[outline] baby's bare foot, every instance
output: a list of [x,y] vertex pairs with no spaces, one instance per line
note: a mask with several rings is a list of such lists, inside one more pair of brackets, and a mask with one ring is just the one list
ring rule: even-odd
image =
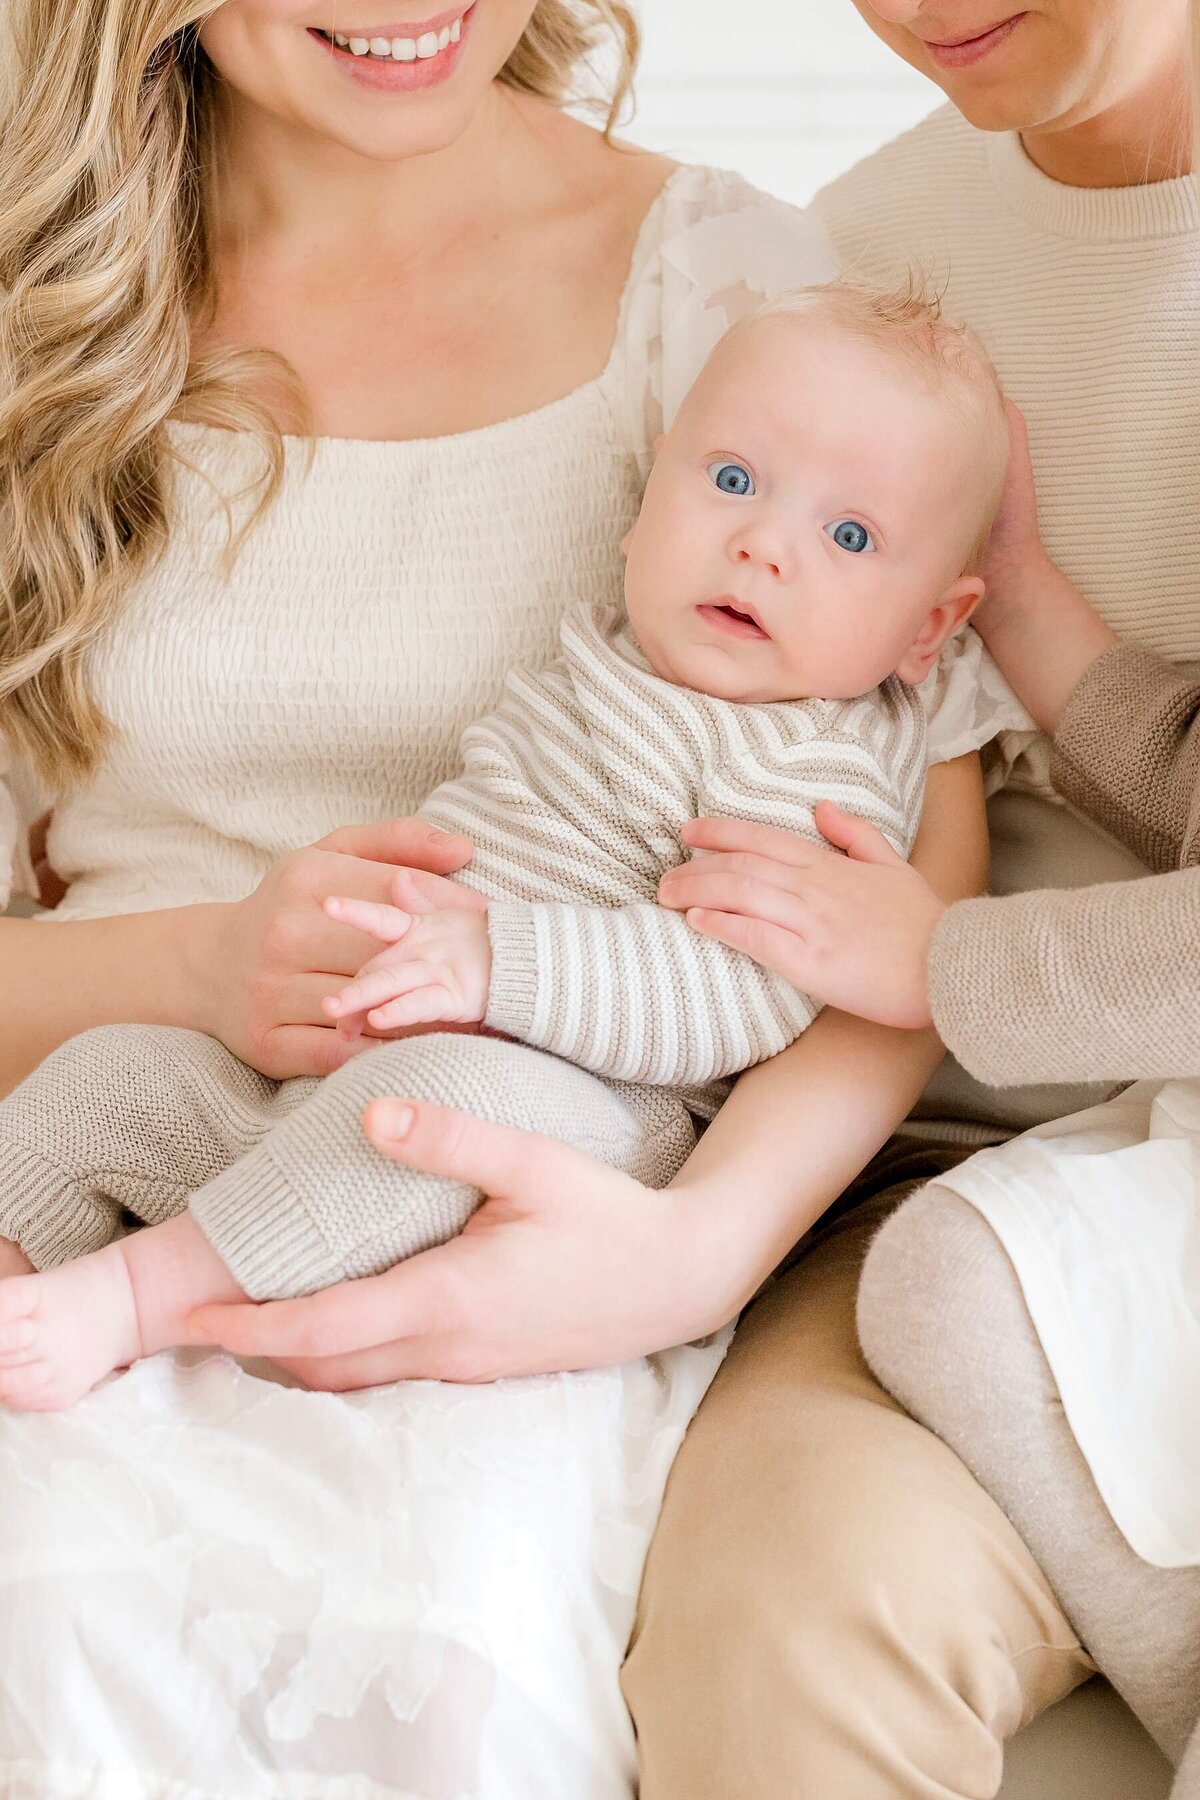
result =
[[0,1237],[0,1280],[9,1277],[33,1273],[34,1266],[17,1245]]
[[70,1407],[107,1374],[128,1364],[140,1354],[138,1320],[133,1291],[121,1246],[117,1244],[51,1271],[0,1281],[0,1403],[18,1410],[51,1411]]

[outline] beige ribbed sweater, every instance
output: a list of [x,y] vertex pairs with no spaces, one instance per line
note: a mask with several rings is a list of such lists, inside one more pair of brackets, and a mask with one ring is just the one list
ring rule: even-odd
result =
[[936,1025],[944,1042],[974,1076],[990,1083],[1166,1078],[1200,1073],[1200,825],[1200,669],[1182,670],[1132,643],[1107,652],[1085,673],[1069,702],[1053,742],[1052,771],[1057,791],[1115,835],[1153,869],[1175,872],[1069,891],[1045,890],[963,902],[947,910],[934,938],[928,981]]

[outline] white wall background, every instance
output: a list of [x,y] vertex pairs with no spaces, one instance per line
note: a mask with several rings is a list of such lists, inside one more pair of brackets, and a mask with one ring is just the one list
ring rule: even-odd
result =
[[867,29],[848,0],[690,0],[638,0],[645,41],[636,115],[621,135],[680,157],[735,168],[758,185],[802,203],[825,181],[930,111],[942,99],[937,89],[887,51]]

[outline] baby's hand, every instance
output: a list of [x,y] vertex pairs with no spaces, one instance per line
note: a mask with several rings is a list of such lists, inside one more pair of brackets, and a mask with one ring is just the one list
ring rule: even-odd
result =
[[326,1014],[352,1033],[364,1022],[377,1032],[433,1023],[480,1023],[486,1016],[492,959],[485,912],[445,910],[416,917],[393,907],[331,896],[324,905],[331,917],[383,940],[389,947],[367,963],[353,982],[323,1003]]

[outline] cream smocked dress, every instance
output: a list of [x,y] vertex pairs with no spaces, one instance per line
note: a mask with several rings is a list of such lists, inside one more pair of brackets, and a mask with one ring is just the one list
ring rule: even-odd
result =
[[[469,1388],[416,1382],[344,1397],[308,1393],[217,1353],[161,1355],[112,1380],[65,1416],[0,1415],[0,1789],[23,1800],[119,1794],[122,1800],[375,1800],[530,1800],[534,1794],[629,1800],[636,1760],[618,1679],[646,1548],[673,1454],[727,1344],[725,1335],[616,1368]],[[172,544],[94,655],[95,691],[122,734],[91,783],[56,810],[51,858],[73,885],[59,917],[80,918],[245,895],[278,857],[344,823],[411,812],[452,769],[463,726],[495,704],[506,670],[549,661],[566,605],[611,603],[621,592],[620,538],[635,516],[653,442],[723,329],[761,298],[834,272],[822,226],[728,174],[688,166],[675,171],[645,219],[631,264],[609,362],[596,378],[537,412],[462,435],[415,442],[318,441],[310,471],[301,444],[289,441],[286,484],[225,586],[216,573],[224,527],[208,482],[235,492],[254,469],[249,439],[194,426],[171,427],[181,455]],[[962,754],[1013,720],[1004,686],[972,636],[953,645],[926,691],[932,761]],[[0,835],[21,875],[20,804],[0,812]]]

